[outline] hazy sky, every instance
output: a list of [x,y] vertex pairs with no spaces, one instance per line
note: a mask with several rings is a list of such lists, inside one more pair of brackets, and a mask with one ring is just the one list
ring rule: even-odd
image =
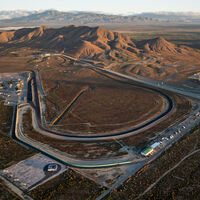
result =
[[200,12],[200,0],[0,0],[0,10],[13,10],[17,9],[34,10],[38,10],[55,9],[65,11],[70,11],[74,10],[81,11],[98,11],[108,13],[115,13],[126,14],[142,12],[155,11],[155,12],[160,11],[187,11]]

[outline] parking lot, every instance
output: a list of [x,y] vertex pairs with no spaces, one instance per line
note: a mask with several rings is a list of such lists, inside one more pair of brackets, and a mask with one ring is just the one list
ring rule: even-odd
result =
[[36,154],[36,155],[20,162],[8,168],[1,171],[1,175],[2,175],[8,180],[12,182],[23,190],[31,190],[41,184],[57,176],[67,170],[66,166],[56,161],[41,154]]

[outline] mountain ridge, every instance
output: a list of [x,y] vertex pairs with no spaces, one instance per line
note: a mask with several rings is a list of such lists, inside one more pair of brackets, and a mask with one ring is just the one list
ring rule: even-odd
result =
[[97,24],[104,24],[119,23],[117,24],[126,23],[135,23],[140,22],[145,23],[150,22],[153,20],[150,18],[139,16],[129,16],[115,15],[105,14],[90,12],[66,12],[54,10],[47,10],[42,12],[30,13],[30,15],[18,17],[10,19],[4,19],[0,20],[0,24],[5,25],[3,26],[10,25],[16,25],[16,22],[19,26],[26,25],[33,25],[37,26],[46,25],[57,25],[55,24],[64,25],[68,24],[66,25],[74,24],[78,25]]
[[120,56],[127,55],[133,57],[137,57],[142,54],[162,54],[163,56],[170,55],[172,56],[177,55],[188,55],[194,52],[200,52],[200,51],[184,46],[179,46],[165,40],[164,38],[160,37],[148,40],[144,40],[139,42],[135,42],[130,39],[131,38],[120,33],[111,31],[105,28],[99,26],[95,27],[83,26],[70,25],[58,29],[52,28],[45,26],[34,28],[25,28],[14,31],[6,31],[0,33],[0,46],[8,47],[11,46],[28,47],[67,53],[76,57],[88,57],[92,58],[101,56],[108,57],[114,59]]
[[25,46],[29,46],[35,48],[40,48],[47,49],[56,50],[60,52],[69,52],[73,55],[77,57],[93,56],[115,50],[120,51],[126,50],[130,53],[136,52],[136,45],[132,42],[130,38],[119,33],[110,31],[104,28],[100,27],[76,26],[72,25],[70,26],[66,26],[58,29],[54,29],[47,27],[42,26],[37,28],[25,28],[14,31],[9,31],[0,33],[0,44],[6,46],[18,45]]
[[187,12],[189,13],[175,12],[148,12],[136,14],[124,15],[105,14],[92,12],[80,11],[69,11],[67,12],[55,10],[51,10],[37,11],[0,11],[0,26],[16,26],[16,22],[20,26],[30,26],[30,24],[33,26],[40,26],[45,25],[56,26],[61,26],[73,24],[80,25],[92,25],[115,24],[125,24],[123,23],[130,24],[146,24],[167,23],[181,22],[186,23],[200,23],[200,13],[195,13]]

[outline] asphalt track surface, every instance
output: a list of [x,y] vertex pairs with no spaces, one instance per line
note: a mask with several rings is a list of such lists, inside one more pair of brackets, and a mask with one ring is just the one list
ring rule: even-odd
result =
[[[18,110],[18,106],[16,106],[14,110],[13,124],[12,133],[12,137],[19,142],[36,150],[54,159],[70,166],[76,167],[79,168],[95,168],[110,167],[124,165],[133,163],[137,162],[135,160],[125,159],[121,160],[119,159],[110,159],[105,163],[100,160],[100,162],[94,161],[96,162],[91,163],[87,162],[87,161],[83,163],[78,161],[74,163],[67,159],[67,158],[63,160],[59,155],[54,154],[54,152],[48,151],[47,151],[40,145],[36,145],[30,141],[23,140],[24,136],[22,132],[22,138],[20,137],[20,133],[18,129],[20,126],[18,123],[17,116]],[[36,119],[39,124],[38,123],[40,129],[47,131],[47,133],[54,135],[62,136],[64,138],[72,140],[81,141],[88,141],[92,139],[93,141],[97,141],[97,142],[105,138],[105,135],[94,136],[90,136],[68,135],[47,130],[44,129],[41,124],[41,119],[40,106],[39,102],[36,78],[35,72],[33,71],[32,70],[32,75],[31,84],[28,84],[29,88],[28,89],[29,92],[33,92],[35,94],[29,93],[28,92],[29,100],[29,104],[34,110]],[[154,88],[146,86],[147,85],[141,86],[142,85],[139,86],[154,92],[158,92],[161,95],[166,99],[168,105],[166,110],[158,116],[152,120],[138,127],[117,133],[113,134],[110,134],[106,135],[106,138],[114,140],[116,136],[127,136],[130,132],[133,136],[133,130],[138,130],[143,128],[141,127],[149,126],[147,125],[152,123],[152,124],[166,116],[173,108],[174,106],[172,99],[166,94]],[[134,81],[130,84],[137,85]]]
[[[32,77],[33,83],[32,87],[34,87],[34,99],[33,97],[31,98],[35,100],[35,104],[34,106],[32,102],[29,102],[35,110],[36,112],[37,123],[39,128],[49,134],[51,138],[52,134],[56,136],[61,136],[66,139],[73,140],[88,141],[93,140],[91,141],[97,140],[95,141],[101,140],[116,139],[127,136],[134,135],[137,130],[137,132],[144,129],[145,128],[155,124],[156,122],[161,120],[165,117],[173,110],[174,106],[173,100],[166,94],[163,92],[152,87],[150,87],[133,82],[135,81],[130,82],[123,81],[119,81],[121,82],[139,87],[159,94],[166,100],[167,104],[166,109],[156,117],[149,120],[142,124],[126,130],[114,133],[109,134],[97,135],[99,134],[93,135],[79,135],[63,133],[56,132],[45,128],[41,125],[41,120],[40,106],[39,102],[37,85],[36,80],[36,76],[34,71],[32,71]],[[32,96],[29,93],[31,90],[29,87],[28,91],[28,96]]]

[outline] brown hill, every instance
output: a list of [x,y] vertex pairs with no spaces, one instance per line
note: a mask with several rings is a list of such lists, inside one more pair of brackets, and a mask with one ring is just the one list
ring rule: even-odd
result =
[[167,41],[161,37],[149,40],[138,42],[137,45],[127,36],[125,36],[119,33],[110,31],[104,28],[100,27],[76,26],[72,25],[57,29],[47,28],[49,27],[30,28],[26,28],[14,31],[9,31],[0,33],[0,46],[9,47],[29,47],[38,49],[42,49],[48,51],[50,50],[60,52],[64,52],[70,55],[77,57],[82,57],[99,58],[103,59],[107,58],[110,59],[125,58],[126,61],[127,56],[134,57],[141,56],[144,52],[148,56],[152,54],[156,57],[162,55],[162,57],[177,59],[190,59],[195,57],[195,59],[199,59],[200,51],[188,47],[176,45]]
[[0,33],[0,43],[5,43],[11,40],[12,40],[13,36],[14,38],[14,34],[15,32],[14,31],[10,31],[8,32],[4,32]]
[[160,37],[157,38],[143,41],[142,41],[138,43],[138,47],[146,51],[147,52],[151,52],[151,51],[159,53],[177,53],[179,49],[178,46],[165,40],[164,38]]
[[66,52],[74,56],[79,57],[92,57],[97,56],[101,54],[105,54],[109,55],[109,53],[114,51],[119,53],[120,52],[124,52],[130,54],[136,54],[138,51],[135,45],[130,38],[119,33],[113,32],[101,27],[94,27],[94,28],[86,26],[68,26],[57,29],[53,29],[46,27],[19,29],[21,30],[4,32],[0,33],[0,44],[7,45],[13,45],[28,46],[34,48],[39,48],[51,50],[56,50],[60,52]]
[[145,53],[149,55],[152,54],[157,57],[160,57],[158,56],[162,55],[162,57],[172,60],[186,60],[191,61],[191,59],[194,60],[199,60],[200,52],[200,50],[191,48],[186,46],[181,45],[177,45],[167,41],[163,38],[162,37],[158,37],[158,38],[138,42],[137,47]]

